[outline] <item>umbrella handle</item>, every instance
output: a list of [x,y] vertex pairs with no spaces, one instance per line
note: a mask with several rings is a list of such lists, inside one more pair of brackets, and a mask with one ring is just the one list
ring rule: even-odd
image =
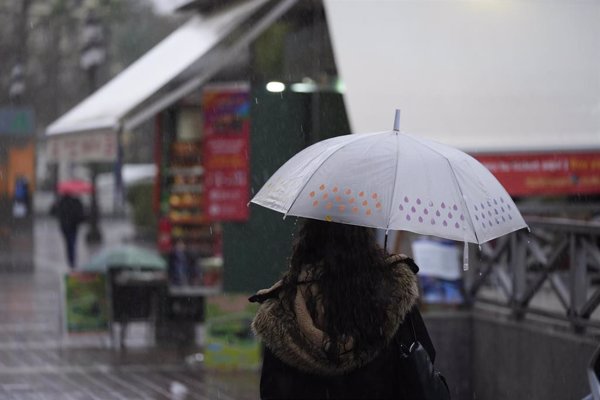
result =
[[400,109],[396,109],[395,111],[394,126],[393,130],[397,132],[399,131],[400,123]]
[[464,243],[463,254],[463,269],[464,271],[468,271],[469,267],[469,248],[468,243],[465,239]]
[[383,247],[384,253],[387,251],[387,247],[388,235],[387,231],[386,231],[384,239],[384,249]]

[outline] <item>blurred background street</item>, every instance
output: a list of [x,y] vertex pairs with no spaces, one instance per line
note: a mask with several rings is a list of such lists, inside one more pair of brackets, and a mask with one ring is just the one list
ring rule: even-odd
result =
[[[40,216],[34,224],[35,258],[35,272],[0,271],[0,400],[48,399],[65,400],[90,399],[256,399],[258,391],[258,375],[252,372],[212,373],[196,361],[190,361],[190,357],[200,351],[199,347],[157,346],[147,342],[148,323],[135,323],[130,332],[131,340],[137,347],[122,349],[112,347],[107,334],[90,334],[68,335],[64,332],[61,303],[63,299],[60,284],[68,269],[57,223],[54,218]],[[135,242],[143,246],[144,242],[136,241],[131,224],[125,219],[107,218],[101,227],[107,232],[105,246],[123,242]],[[78,250],[83,263],[99,248],[89,247],[80,239]]]
[[[293,193],[289,186],[303,185],[305,205],[318,217],[343,223],[350,210],[366,220],[374,216],[398,217],[376,233],[389,252],[408,254],[419,264],[420,305],[437,350],[436,364],[448,379],[454,400],[581,399],[592,393],[600,400],[600,113],[600,2],[593,0],[378,1],[355,0],[0,0],[0,399],[257,399],[262,350],[249,326],[258,306],[247,301],[249,295],[276,282],[286,270],[300,219],[249,203],[284,163],[307,147],[330,138],[393,129],[414,139],[438,142],[467,154],[457,166],[399,145],[395,155],[410,163],[401,174],[393,173],[394,191],[386,203],[363,201],[360,210],[353,193],[368,192],[373,173],[358,163],[370,183],[358,182],[341,161],[339,182],[332,182],[331,193],[311,189],[314,177],[323,191],[332,174],[309,174],[290,185],[276,181],[266,193]],[[529,228],[495,234],[514,215],[521,214]],[[444,184],[464,180],[480,191],[477,197]],[[481,176],[456,178],[465,165],[476,165]],[[501,184],[496,195],[484,189],[482,177]],[[372,159],[386,171],[406,164]],[[441,177],[438,161],[451,168]],[[463,233],[473,227],[475,240]]]

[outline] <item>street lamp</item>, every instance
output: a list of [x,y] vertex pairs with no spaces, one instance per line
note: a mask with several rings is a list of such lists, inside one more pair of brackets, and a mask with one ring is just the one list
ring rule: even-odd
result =
[[23,68],[22,64],[18,61],[13,67],[11,71],[10,77],[9,92],[9,98],[11,102],[15,103],[19,103],[21,102],[25,92],[25,84]]
[[[100,65],[106,60],[106,53],[103,27],[99,18],[90,10],[85,19],[81,35],[82,39],[82,48],[80,58],[80,66],[86,72],[87,76],[90,94],[95,91],[97,83],[97,72]],[[102,241],[102,235],[98,227],[99,213],[97,199],[96,180],[98,171],[98,167],[93,161],[89,164],[91,175],[91,181],[92,187],[90,207],[89,231],[86,237],[87,243],[98,243]]]

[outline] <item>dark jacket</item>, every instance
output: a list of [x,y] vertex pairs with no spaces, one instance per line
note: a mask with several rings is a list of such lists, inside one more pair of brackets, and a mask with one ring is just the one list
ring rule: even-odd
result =
[[313,324],[312,318],[304,313],[303,308],[295,305],[296,318],[290,318],[280,306],[279,283],[269,289],[260,291],[250,299],[261,301],[261,306],[252,324],[253,331],[265,344],[260,390],[262,399],[412,399],[408,382],[403,381],[403,364],[400,359],[400,345],[409,346],[415,335],[428,352],[431,359],[435,359],[435,351],[416,305],[418,292],[415,273],[409,267],[410,259],[396,256],[390,260],[390,267],[395,269],[397,280],[394,296],[399,298],[396,312],[390,314],[390,318],[382,327],[388,339],[385,343],[375,343],[368,351],[367,356],[356,360],[351,351],[335,365],[329,361],[322,348],[322,343],[310,336],[317,331],[321,333]]
[[63,232],[73,232],[77,230],[79,224],[85,220],[85,215],[82,202],[78,198],[68,195],[62,195],[52,207],[51,214],[57,217],[59,221],[60,227]]

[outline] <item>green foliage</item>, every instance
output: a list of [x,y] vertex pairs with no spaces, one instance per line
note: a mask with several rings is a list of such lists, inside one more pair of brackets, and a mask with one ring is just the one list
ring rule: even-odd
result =
[[156,232],[157,226],[157,219],[153,209],[153,183],[140,183],[128,188],[127,193],[127,202],[131,205],[133,213],[133,222],[138,233]]

